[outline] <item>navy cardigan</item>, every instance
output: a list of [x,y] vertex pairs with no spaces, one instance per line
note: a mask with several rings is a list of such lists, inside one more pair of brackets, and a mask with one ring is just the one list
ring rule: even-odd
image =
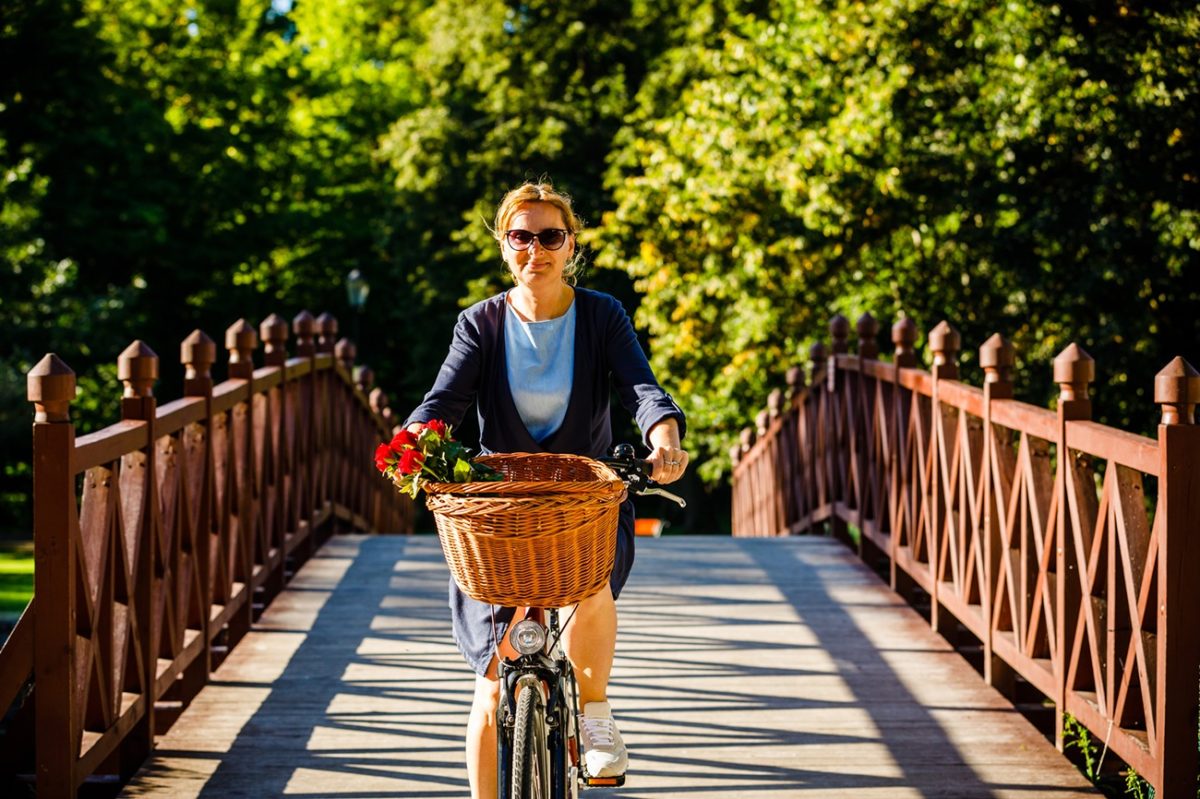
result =
[[539,444],[532,438],[518,414],[508,383],[504,339],[507,291],[471,306],[459,315],[450,348],[433,387],[403,425],[439,418],[457,427],[473,400],[477,403],[482,452],[549,452],[599,457],[607,454],[612,444],[610,416],[610,387],[615,386],[622,404],[633,414],[648,446],[647,432],[660,421],[672,417],[678,420],[681,437],[686,427],[682,410],[659,385],[640,346],[627,312],[613,296],[577,287],[575,291],[576,317],[574,375],[567,413],[560,429]]

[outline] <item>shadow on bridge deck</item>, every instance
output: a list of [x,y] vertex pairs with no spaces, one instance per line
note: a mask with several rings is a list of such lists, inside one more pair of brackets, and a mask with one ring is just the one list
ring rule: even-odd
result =
[[[1090,785],[998,694],[986,687],[952,648],[838,543],[825,538],[749,539],[671,537],[639,541],[638,563],[620,602],[621,632],[611,695],[633,758],[628,786],[609,797],[978,797],[1064,797],[1091,794]],[[445,601],[446,571],[434,537],[340,537],[327,544],[268,610],[160,744],[124,796],[272,797],[455,797],[467,795],[462,746],[473,678],[452,644]]]

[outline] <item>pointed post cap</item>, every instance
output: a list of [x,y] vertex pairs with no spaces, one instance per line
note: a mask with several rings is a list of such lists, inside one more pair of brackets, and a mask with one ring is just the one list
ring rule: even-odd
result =
[[298,355],[307,357],[314,355],[316,351],[315,340],[316,323],[312,314],[308,310],[303,310],[294,317],[292,328],[296,336],[296,350]]
[[849,322],[844,316],[839,313],[832,317],[829,323],[829,328],[833,341],[832,348],[833,354],[848,353],[848,337],[850,329]]
[[876,338],[879,331],[879,322],[868,312],[864,312],[856,322],[856,330],[859,338],[858,345],[858,353],[861,358],[872,359],[877,358],[879,349]]
[[334,348],[335,358],[343,364],[349,370],[352,366],[357,354],[356,346],[350,339],[343,337],[336,344]]
[[124,383],[124,397],[129,398],[148,397],[153,396],[153,385],[159,376],[159,357],[144,341],[136,340],[121,353],[118,359],[118,379]]
[[1071,343],[1053,360],[1053,378],[1060,388],[1060,400],[1088,400],[1088,385],[1095,380],[1095,363],[1093,358],[1076,343]]
[[258,336],[253,327],[242,317],[226,329],[225,336],[225,346],[230,356],[230,363],[245,362],[251,362],[252,354],[258,345]]
[[732,466],[736,467],[739,465],[741,457],[741,449],[740,444],[735,444],[729,447],[728,452]]
[[283,344],[288,338],[288,326],[286,321],[276,313],[272,313],[259,325],[259,333],[261,338],[269,346],[274,345],[277,347]]
[[742,453],[744,454],[752,448],[756,439],[756,434],[754,428],[746,427],[741,430],[739,438]]
[[200,329],[196,329],[181,343],[181,362],[185,368],[185,380],[211,378],[211,367],[216,360],[216,346],[214,341]]
[[755,425],[757,434],[760,438],[766,435],[768,429],[770,424],[771,416],[769,410],[763,409],[756,414],[755,421]]
[[776,388],[771,391],[768,396],[768,406],[767,408],[770,418],[776,418],[782,414],[784,402],[784,392],[780,389]]
[[1195,407],[1200,401],[1200,373],[1184,358],[1177,356],[1155,376],[1154,402],[1163,405],[1161,423],[1165,425],[1190,425],[1195,423],[1194,417]]
[[318,334],[317,351],[323,353],[333,353],[338,331],[338,321],[330,312],[323,312],[316,318],[316,326]]
[[313,337],[316,326],[314,316],[307,310],[302,310],[293,318],[292,329],[296,337]]
[[810,346],[809,351],[809,356],[811,363],[811,372],[809,382],[815,384],[818,380],[825,372],[827,356],[827,351],[825,346],[822,342],[818,341]]
[[936,377],[950,379],[957,379],[958,373],[958,354],[961,349],[961,336],[947,321],[943,320],[930,331],[928,338],[929,346],[933,354],[933,371]]
[[363,392],[368,392],[373,388],[375,374],[369,366],[363,365],[356,368],[355,375],[355,383]]
[[76,396],[76,376],[72,369],[54,353],[48,353],[27,373],[27,400],[35,404],[35,422],[66,422],[70,420],[69,405]]
[[786,381],[789,391],[789,396],[793,398],[799,394],[805,387],[806,382],[804,368],[798,365],[794,365],[787,370],[786,377]]
[[914,321],[909,317],[899,318],[891,327],[891,339],[894,345],[894,363],[898,366],[914,368],[918,362],[915,350],[915,344],[917,336],[917,327]]
[[273,313],[260,323],[259,330],[260,336],[264,344],[264,352],[268,366],[280,365],[286,361],[286,341],[288,337],[288,326],[286,321],[277,314]]
[[979,355],[979,362],[985,373],[984,384],[1011,385],[1013,369],[1015,364],[1015,349],[1012,344],[999,333],[995,333],[980,346]]
[[928,338],[931,350],[935,353],[958,353],[961,349],[961,335],[947,321],[943,320],[930,331]]
[[370,407],[377,413],[381,413],[388,405],[386,393],[380,388],[376,387],[370,391],[369,398]]

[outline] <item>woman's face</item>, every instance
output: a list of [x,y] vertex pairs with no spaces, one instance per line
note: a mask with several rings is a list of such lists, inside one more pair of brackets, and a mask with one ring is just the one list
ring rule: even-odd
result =
[[[547,250],[539,239],[533,239],[525,250],[514,249],[504,231],[500,231],[502,235],[501,246],[503,259],[519,285],[524,286],[532,290],[562,283],[565,266],[573,254],[575,243],[572,235],[568,234],[565,243],[556,250]],[[548,229],[566,229],[566,223],[559,209],[548,203],[540,202],[531,202],[519,205],[507,224],[506,230],[522,230],[539,234]]]

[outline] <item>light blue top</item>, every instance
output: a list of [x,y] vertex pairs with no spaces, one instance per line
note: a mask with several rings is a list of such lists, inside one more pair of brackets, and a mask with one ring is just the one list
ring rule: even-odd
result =
[[573,383],[576,317],[576,304],[573,300],[566,313],[554,319],[533,322],[525,321],[509,306],[505,315],[505,353],[510,391],[519,415],[532,438],[539,444],[557,431],[565,419]]

